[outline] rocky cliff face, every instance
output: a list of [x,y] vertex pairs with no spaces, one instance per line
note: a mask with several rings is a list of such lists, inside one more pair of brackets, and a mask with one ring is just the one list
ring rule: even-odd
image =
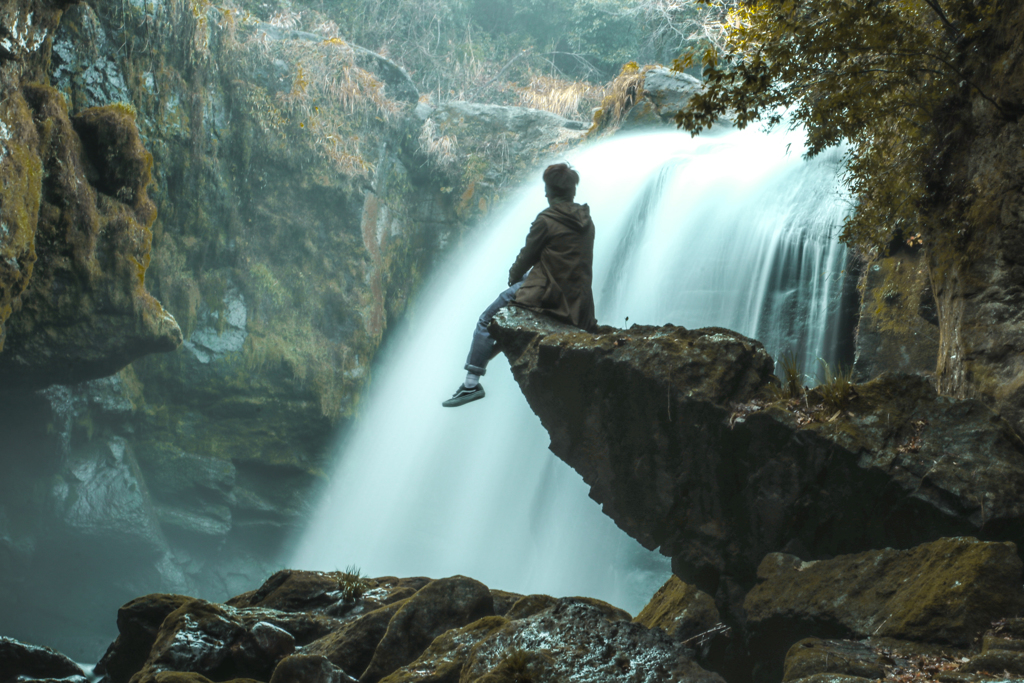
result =
[[[921,221],[925,243],[921,246],[921,235],[903,235],[890,254],[871,259],[864,292],[858,366],[866,376],[882,370],[912,369],[935,374],[940,393],[960,398],[975,397],[993,408],[1020,430],[1024,425],[1021,355],[1021,233],[1024,174],[1019,151],[1024,142],[1024,41],[1024,13],[1018,6],[1007,6],[998,26],[959,68],[976,84],[970,95],[951,101],[942,123],[949,146],[940,156],[930,179],[933,195],[923,202]],[[931,237],[931,225],[941,226],[941,236]]]
[[961,227],[955,237],[929,248],[932,285],[939,311],[940,334],[937,376],[940,390],[954,396],[975,396],[993,406],[1019,428],[1024,424],[1023,379],[1020,350],[1022,259],[1021,228],[1024,223],[1024,166],[1018,153],[1024,142],[1024,8],[1018,6],[1008,13],[997,34],[986,41],[984,54],[976,54],[969,66],[977,72],[984,95],[975,92],[960,118],[948,124],[961,133],[943,166],[948,176],[949,205],[944,214],[938,206],[932,219],[943,219]]
[[[157,589],[225,597],[267,572],[285,538],[298,527],[324,474],[332,435],[355,411],[377,349],[437,257],[492,205],[514,178],[582,135],[577,124],[532,110],[462,104],[429,107],[400,67],[334,35],[306,33],[257,21],[241,4],[215,8],[208,3],[46,3],[21,0],[0,10],[0,68],[5,96],[0,99],[0,344],[0,569],[21,589],[2,592],[0,614],[31,640],[39,633],[96,632],[91,644],[58,641],[74,655],[94,650],[105,636],[89,616],[95,604]],[[68,599],[45,587],[73,583],[82,575],[96,581],[89,593]],[[26,612],[23,596],[36,593],[49,607]],[[70,547],[78,561],[57,560]]]
[[4,29],[4,58],[0,63],[3,104],[0,132],[0,205],[3,209],[0,234],[0,379],[4,393],[31,391],[56,383],[71,383],[111,374],[146,353],[175,350],[182,340],[176,322],[147,291],[143,282],[151,257],[152,226],[157,210],[147,193],[153,159],[140,140],[133,113],[127,105],[83,108],[72,115],[58,92],[46,84],[45,66],[62,10],[47,5],[20,2],[7,4],[0,19]]
[[859,379],[865,381],[886,372],[921,374],[934,377],[939,338],[939,323],[926,260],[919,248],[899,248],[888,256],[869,259],[864,265],[859,284],[860,306],[856,336],[854,369]]

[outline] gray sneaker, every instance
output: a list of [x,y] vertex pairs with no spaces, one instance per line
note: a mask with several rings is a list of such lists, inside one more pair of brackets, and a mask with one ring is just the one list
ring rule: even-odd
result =
[[452,397],[441,404],[445,407],[456,407],[485,397],[485,392],[483,386],[479,384],[471,390],[463,385],[460,386]]

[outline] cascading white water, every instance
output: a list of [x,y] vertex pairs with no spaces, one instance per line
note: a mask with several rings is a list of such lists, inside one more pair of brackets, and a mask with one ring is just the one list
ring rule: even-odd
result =
[[[440,407],[465,375],[462,369],[476,317],[505,286],[507,271],[523,242],[532,219],[546,204],[538,175],[442,264],[383,354],[361,416],[343,439],[330,485],[292,558],[291,566],[330,571],[355,565],[370,575],[470,575],[492,587],[519,592],[595,596],[636,613],[669,575],[668,559],[642,548],[603,515],[579,476],[547,450],[548,436],[518,389],[502,356],[493,361],[484,380],[488,398],[454,410]],[[845,253],[834,238],[848,206],[836,190],[836,159],[800,160],[801,134],[747,130],[694,139],[675,131],[612,139],[570,155],[582,178],[576,199],[590,204],[597,228],[594,286],[599,322],[622,326],[627,315],[631,323],[728,327],[764,341],[770,353],[797,351],[808,371],[819,356],[828,357],[829,331],[835,329]]]

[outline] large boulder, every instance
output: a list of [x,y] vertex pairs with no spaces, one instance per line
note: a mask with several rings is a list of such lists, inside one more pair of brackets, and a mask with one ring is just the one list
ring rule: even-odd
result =
[[339,620],[313,613],[285,612],[262,608],[235,608],[194,599],[183,604],[164,618],[142,667],[129,679],[133,683],[144,683],[164,672],[178,672],[193,673],[219,680],[249,677],[265,681],[270,679],[277,664],[299,647],[325,635],[342,624]]
[[673,557],[674,573],[732,604],[755,582],[754,570],[767,553],[784,550],[807,560],[881,547],[911,547],[941,536],[973,535],[990,540],[1024,541],[1024,444],[1011,427],[979,402],[941,398],[922,377],[887,375],[855,388],[844,408],[830,407],[819,390],[798,401],[776,400],[770,391],[772,362],[759,343],[725,330],[635,326],[628,330],[601,328],[594,335],[514,307],[497,314],[490,328],[510,361],[514,377],[551,436],[551,450],[580,473],[607,514],[641,543]]
[[320,655],[310,654],[294,654],[287,657],[278,664],[269,683],[355,683],[357,679],[347,675],[344,671],[335,666],[326,658]]
[[16,683],[27,680],[48,679],[52,680],[59,679],[72,683],[86,683],[85,675],[81,667],[65,656],[49,648],[25,644],[13,639],[0,636],[0,683]]
[[372,611],[349,622],[343,627],[312,643],[303,650],[305,654],[323,656],[338,668],[356,677],[360,676],[366,671],[374,657],[378,647],[387,632],[392,619],[408,600],[403,600]]
[[105,683],[128,683],[131,677],[143,667],[155,642],[161,625],[166,617],[193,599],[186,596],[177,595],[151,594],[133,600],[121,607],[117,614],[118,637],[110,646],[95,668],[95,673],[104,677]]
[[640,681],[645,683],[720,682],[721,678],[702,669],[690,659],[682,645],[659,629],[649,629],[622,619],[600,606],[574,598],[562,598],[550,607],[529,617],[513,620],[500,617],[488,617],[442,635],[414,662],[383,679],[382,683],[422,683],[453,680],[499,683],[527,680],[537,683],[553,683],[557,681],[600,681],[608,683]]
[[644,74],[643,85],[639,96],[623,118],[620,129],[625,130],[657,126],[675,125],[675,114],[687,105],[691,97],[703,88],[701,81],[691,75],[659,66],[647,70]]
[[420,655],[435,638],[450,629],[461,627],[483,617],[494,615],[493,599],[488,588],[480,582],[460,575],[432,581],[407,600],[396,611],[388,623],[387,629],[377,646],[372,658],[360,677],[361,683],[374,683],[398,668],[410,663]]
[[767,666],[781,666],[781,655],[791,645],[804,637],[861,638],[874,637],[969,647],[997,620],[1018,615],[1024,608],[1024,592],[1021,585],[1023,565],[1013,544],[980,542],[969,538],[951,538],[928,543],[909,550],[877,550],[812,562],[803,562],[794,557],[779,553],[768,554],[757,571],[760,582],[749,592],[744,603],[748,638],[753,655]]
[[709,631],[720,623],[720,616],[714,601],[710,595],[672,575],[633,621],[649,628],[661,628],[669,635],[680,641],[686,641]]

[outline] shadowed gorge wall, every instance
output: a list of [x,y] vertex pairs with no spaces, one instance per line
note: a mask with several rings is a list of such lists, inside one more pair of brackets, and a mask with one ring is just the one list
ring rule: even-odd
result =
[[[110,638],[111,608],[153,589],[224,598],[275,570],[279,546],[300,526],[324,473],[331,435],[354,414],[378,348],[436,258],[499,198],[509,182],[558,147],[582,137],[582,126],[554,115],[507,107],[428,106],[400,67],[343,39],[264,24],[234,5],[172,0],[154,3],[19,3],[0,11],[1,138],[0,189],[0,569],[14,588],[0,595],[0,621],[9,635],[57,645],[72,655],[92,659]],[[46,587],[89,585],[74,598]],[[490,135],[503,145],[475,142]]]

